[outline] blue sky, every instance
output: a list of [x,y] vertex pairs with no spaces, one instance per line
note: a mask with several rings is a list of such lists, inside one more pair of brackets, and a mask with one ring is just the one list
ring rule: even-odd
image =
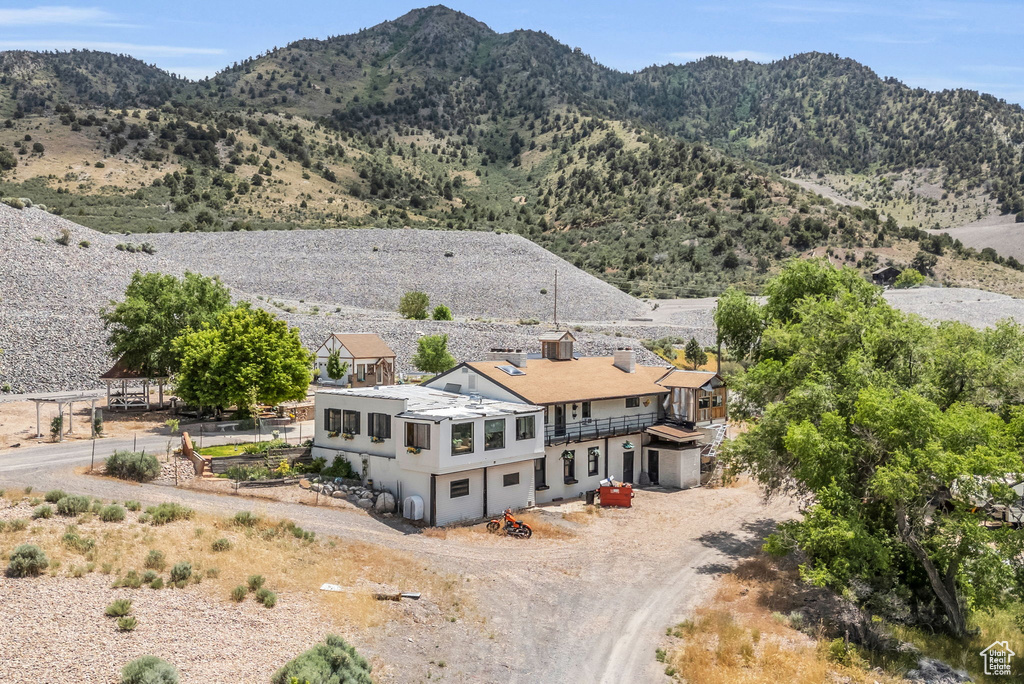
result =
[[[809,50],[837,53],[863,62],[882,76],[893,76],[910,85],[934,89],[962,87],[988,92],[1012,102],[1024,103],[1024,0],[881,1],[779,0],[732,2],[722,1],[590,0],[586,2],[473,0],[462,2],[453,0],[447,4],[503,32],[523,27],[543,31],[613,68],[630,71],[654,64],[688,61],[710,53],[766,61]],[[102,0],[41,4],[4,0],[0,5],[0,49],[65,49],[80,47],[127,53],[189,78],[208,77],[227,64],[303,37],[316,38],[352,32],[398,16],[425,3],[378,0],[371,2],[312,0],[226,2],[191,0]]]

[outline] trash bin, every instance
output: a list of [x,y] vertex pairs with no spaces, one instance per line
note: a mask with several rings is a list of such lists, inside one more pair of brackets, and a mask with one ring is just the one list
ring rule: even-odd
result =
[[602,486],[600,489],[601,507],[611,506],[624,507],[631,507],[631,501],[633,497],[632,487],[628,484],[618,487],[610,487]]
[[586,502],[587,505],[595,505],[595,495],[597,494],[597,490],[588,490],[585,492]]

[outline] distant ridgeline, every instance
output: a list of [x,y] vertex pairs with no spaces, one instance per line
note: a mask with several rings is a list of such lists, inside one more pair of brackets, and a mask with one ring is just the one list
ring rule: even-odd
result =
[[873,208],[842,207],[785,181],[772,170],[879,173],[919,168],[941,168],[943,186],[953,194],[983,187],[1002,212],[1024,212],[1021,171],[1024,111],[972,91],[927,92],[882,79],[857,62],[814,52],[766,65],[715,58],[624,74],[604,67],[542,33],[522,30],[500,35],[464,14],[433,6],[351,35],[298,42],[231,66],[209,80],[190,82],[126,56],[87,51],[0,54],[0,196],[29,198],[76,222],[104,231],[246,230],[366,226],[515,231],[637,296],[663,297],[714,294],[732,283],[752,291],[787,257],[823,246],[849,264],[870,270],[895,246],[905,249],[926,272],[949,254],[1019,267],[1018,263],[883,220]]

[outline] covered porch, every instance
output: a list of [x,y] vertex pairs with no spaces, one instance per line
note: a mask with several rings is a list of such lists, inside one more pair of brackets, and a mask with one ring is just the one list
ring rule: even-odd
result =
[[[167,381],[167,377],[151,377],[139,371],[129,368],[122,357],[113,366],[110,370],[100,376],[106,385],[107,408],[111,410],[128,411],[147,411],[153,409],[159,409],[164,407],[164,386]],[[151,391],[154,383],[158,391],[158,400],[155,407],[151,400]]]

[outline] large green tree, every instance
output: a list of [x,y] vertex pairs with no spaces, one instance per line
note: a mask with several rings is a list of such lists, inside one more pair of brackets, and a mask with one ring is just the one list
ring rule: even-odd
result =
[[264,310],[251,308],[247,303],[243,303],[220,315],[214,325],[206,324],[199,330],[190,330],[174,341],[173,350],[180,360],[180,368],[175,378],[175,391],[187,402],[202,406],[223,408],[234,406],[243,412],[251,412],[257,403],[272,404],[303,398],[310,383],[312,356],[302,345],[297,330]]
[[849,270],[837,270],[825,262],[805,261],[791,264],[768,286],[763,315],[748,335],[762,335],[753,366],[733,383],[739,410],[750,418],[749,429],[725,446],[730,468],[750,472],[768,494],[792,494],[802,501],[803,519],[784,523],[766,546],[775,553],[802,550],[808,560],[800,567],[806,579],[841,591],[857,580],[881,591],[909,592],[924,615],[932,608],[945,617],[945,627],[956,636],[966,635],[971,611],[988,611],[1014,596],[1024,596],[1021,535],[984,525],[990,510],[1013,499],[1008,486],[1023,472],[1024,416],[1018,407],[1024,332],[1009,322],[985,331],[954,323],[934,325],[892,309],[880,296],[880,291]]
[[179,363],[172,346],[174,339],[187,329],[198,329],[204,324],[214,322],[230,305],[230,291],[217,279],[186,271],[183,278],[160,273],[143,273],[136,271],[126,289],[124,301],[118,302],[112,301],[100,314],[108,333],[108,343],[112,358],[123,358],[129,368],[155,376],[165,376],[177,371]]
[[456,361],[447,348],[448,338],[447,334],[428,336],[430,335],[421,336],[418,340],[417,350],[412,359],[413,365],[420,370],[433,374],[441,373],[453,367]]

